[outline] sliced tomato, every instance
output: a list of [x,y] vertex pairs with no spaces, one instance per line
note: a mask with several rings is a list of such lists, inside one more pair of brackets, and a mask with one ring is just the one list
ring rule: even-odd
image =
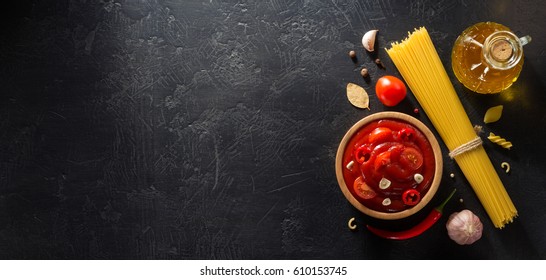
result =
[[358,196],[359,197],[365,200],[373,198],[377,195],[376,192],[371,189],[365,182],[361,176],[359,176],[359,177],[355,179],[353,186],[355,192]]
[[411,170],[417,170],[422,167],[424,159],[422,153],[418,150],[414,148],[410,147],[406,147],[401,153],[400,155],[399,162],[402,167]]
[[370,134],[368,138],[369,143],[380,143],[390,141],[392,140],[393,136],[392,130],[386,127],[376,127]]

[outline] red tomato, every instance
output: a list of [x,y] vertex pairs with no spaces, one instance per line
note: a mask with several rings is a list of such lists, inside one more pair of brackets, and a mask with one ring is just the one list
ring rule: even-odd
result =
[[370,134],[368,140],[371,143],[376,143],[388,141],[393,137],[392,130],[386,127],[376,127]]
[[400,160],[399,161],[401,165],[411,170],[416,170],[420,168],[423,164],[424,158],[423,160],[423,156],[420,151],[414,148],[408,147],[406,147],[402,152],[400,156]]
[[406,96],[406,87],[404,83],[399,79],[393,76],[383,76],[377,81],[376,86],[376,94],[381,102],[386,106],[394,106],[401,102]]
[[355,193],[361,198],[366,200],[375,197],[376,195],[375,191],[374,191],[366,184],[361,176],[359,176],[359,177],[355,179],[353,186]]

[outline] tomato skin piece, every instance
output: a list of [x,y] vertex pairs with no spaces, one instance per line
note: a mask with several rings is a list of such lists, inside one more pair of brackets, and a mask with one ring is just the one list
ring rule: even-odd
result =
[[391,141],[393,138],[393,134],[392,130],[386,127],[376,127],[370,134],[368,140],[371,144],[376,143]]
[[387,75],[382,77],[377,81],[376,86],[376,94],[379,100],[386,106],[390,107],[395,106],[401,102],[406,96],[407,90],[404,82],[396,77]]
[[388,167],[391,163],[391,152],[387,151],[386,151],[377,155],[377,156],[374,161],[374,167],[375,171],[379,171],[385,167]]

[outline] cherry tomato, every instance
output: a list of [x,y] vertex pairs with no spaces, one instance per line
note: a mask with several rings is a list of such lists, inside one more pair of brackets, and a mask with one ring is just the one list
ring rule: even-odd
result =
[[399,79],[393,76],[383,76],[377,81],[376,86],[376,94],[381,102],[386,106],[394,106],[401,102],[406,96],[406,87],[404,83]]
[[399,161],[402,166],[411,170],[416,170],[420,168],[423,164],[424,159],[423,156],[420,151],[414,148],[410,147],[407,147],[401,152]]
[[366,184],[361,176],[359,176],[359,177],[355,179],[353,186],[355,193],[361,198],[366,200],[369,199],[373,198],[377,195],[375,191],[374,191]]
[[420,192],[414,189],[407,189],[402,195],[402,200],[406,205],[411,206],[418,204],[418,203],[420,200]]
[[392,130],[386,127],[376,127],[370,134],[368,140],[371,143],[378,143],[387,141],[391,139],[393,135]]

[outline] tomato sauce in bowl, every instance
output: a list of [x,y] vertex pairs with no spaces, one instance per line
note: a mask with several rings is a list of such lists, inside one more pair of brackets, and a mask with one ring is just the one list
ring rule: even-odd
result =
[[340,145],[336,159],[336,174],[341,188],[344,194],[353,205],[366,214],[383,219],[399,219],[410,215],[418,211],[428,203],[438,188],[442,170],[442,161],[440,148],[432,133],[426,126],[416,119],[408,115],[395,112],[384,112],[371,115],[358,122],[347,132]]

